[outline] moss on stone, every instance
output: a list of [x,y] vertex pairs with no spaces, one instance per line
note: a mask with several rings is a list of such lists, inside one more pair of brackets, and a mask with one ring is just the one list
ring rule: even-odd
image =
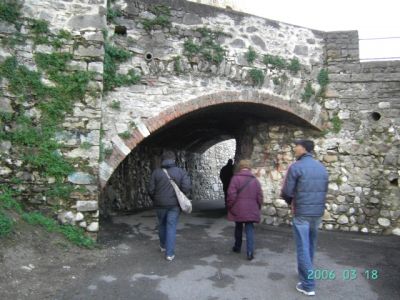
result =
[[124,131],[124,132],[117,134],[123,139],[127,139],[131,137],[131,133],[128,131]]
[[132,55],[130,52],[123,49],[110,44],[111,43],[107,42],[105,44],[104,70],[103,78],[104,90],[106,92],[112,90],[117,87],[128,85],[135,84],[140,81],[140,77],[133,69],[128,72],[128,74],[117,74],[117,64],[125,61],[129,59]]
[[338,115],[336,115],[331,119],[332,127],[332,131],[336,133],[339,133],[342,127],[342,122],[340,118],[339,119]]
[[2,0],[0,4],[0,20],[4,21],[9,23],[18,24],[20,19],[21,15],[20,11],[21,3],[14,1]]
[[184,43],[184,55],[190,59],[197,56],[209,62],[219,64],[224,60],[226,54],[226,50],[217,42],[219,36],[224,33],[217,31],[213,31],[205,27],[196,29],[196,31],[201,33],[202,37],[197,43],[192,39],[187,39]]
[[259,69],[255,68],[254,68],[249,71],[249,73],[250,77],[253,83],[253,85],[257,86],[261,86],[264,82],[265,78],[265,75],[263,71]]
[[255,50],[250,46],[249,45],[248,51],[246,53],[246,58],[247,62],[251,65],[253,64],[257,57],[257,54]]
[[155,5],[151,7],[150,7],[149,11],[153,13],[156,17],[154,19],[144,18],[141,21],[143,27],[146,31],[150,31],[154,29],[158,26],[161,28],[167,28],[171,27],[171,23],[170,18],[171,14],[170,12],[170,8],[164,5]]
[[311,98],[314,94],[315,96],[315,91],[312,86],[311,82],[307,82],[306,87],[305,85],[304,91],[301,96],[301,97],[304,102],[308,102]]
[[177,75],[181,74],[183,70],[182,71],[181,61],[181,57],[179,56],[175,56],[173,60],[173,62],[174,70]]

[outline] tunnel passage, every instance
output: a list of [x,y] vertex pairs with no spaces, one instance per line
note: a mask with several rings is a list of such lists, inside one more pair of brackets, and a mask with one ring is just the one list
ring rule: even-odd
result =
[[[253,150],[253,138],[256,133],[254,129],[256,124],[265,123],[280,123],[303,127],[311,127],[308,123],[295,115],[279,109],[260,104],[237,102],[239,103],[225,103],[209,106],[184,115],[168,123],[153,133],[132,150],[130,154],[121,162],[109,180],[101,196],[100,210],[102,214],[107,215],[111,212],[124,213],[129,213],[152,207],[152,203],[147,194],[146,187],[152,170],[160,165],[160,155],[164,149],[173,150],[177,156],[177,164],[188,171],[192,178],[193,186],[191,198],[195,201],[206,199],[211,200],[214,196],[216,201],[221,199],[220,187],[218,180],[218,168],[222,167],[221,162],[226,161],[234,156],[235,160],[251,157]],[[199,171],[200,159],[213,160],[211,157],[205,158],[204,153],[211,155],[212,150],[223,144],[228,148],[220,151],[218,158],[214,157],[213,167],[207,166]],[[209,191],[208,196],[204,191]]]

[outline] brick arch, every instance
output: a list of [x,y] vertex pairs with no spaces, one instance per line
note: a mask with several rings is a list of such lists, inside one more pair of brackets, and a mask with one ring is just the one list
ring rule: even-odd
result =
[[320,110],[312,111],[294,102],[286,100],[281,97],[255,91],[244,91],[242,92],[220,92],[201,96],[190,100],[186,102],[177,104],[163,111],[159,114],[151,118],[145,120],[141,123],[137,124],[137,128],[133,129],[130,138],[123,140],[118,136],[112,137],[113,149],[111,156],[100,164],[99,179],[101,188],[104,188],[107,182],[117,167],[134,148],[146,138],[159,129],[171,122],[183,116],[204,108],[222,104],[234,104],[245,103],[263,105],[291,114],[301,120],[304,124],[312,127],[317,130],[322,130],[325,126]]

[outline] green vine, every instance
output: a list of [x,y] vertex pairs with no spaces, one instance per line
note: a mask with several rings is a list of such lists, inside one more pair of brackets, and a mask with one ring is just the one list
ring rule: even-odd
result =
[[113,100],[109,106],[111,108],[115,110],[120,110],[121,108],[121,106],[120,101],[114,100]]
[[20,26],[20,15],[21,17],[20,9],[22,5],[19,2],[15,3],[16,1],[7,0],[3,0],[0,4],[0,20],[16,25],[18,29]]
[[170,8],[164,5],[154,5],[148,10],[151,12],[155,15],[154,19],[143,18],[141,22],[143,26],[144,29],[149,32],[150,31],[154,29],[158,26],[162,28],[167,28],[171,27],[171,23],[170,18],[171,17]]
[[321,69],[319,73],[317,78],[318,82],[321,87],[321,88],[325,88],[329,83],[329,78],[328,71],[325,69]]
[[[72,163],[60,154],[60,150],[63,146],[58,143],[55,138],[56,132],[62,130],[60,126],[67,113],[71,113],[75,102],[84,98],[92,73],[85,71],[68,71],[68,65],[72,58],[72,54],[63,52],[43,53],[38,52],[33,56],[38,70],[34,71],[19,63],[15,56],[8,57],[0,65],[0,79],[7,79],[7,90],[17,97],[15,103],[17,114],[0,114],[0,138],[11,141],[15,152],[18,153],[23,166],[31,171],[37,171],[41,177],[50,177],[55,178],[54,183],[48,185],[47,189],[43,192],[45,196],[67,199],[74,187],[65,182],[65,177],[74,171]],[[47,21],[26,18],[22,19],[17,6],[3,1],[0,5],[0,19],[13,24],[22,24],[26,19],[29,32],[24,34],[19,31],[14,34],[14,41],[24,41],[29,35],[36,44],[46,44],[51,45],[56,49],[62,48],[64,44],[72,39],[72,35],[67,30],[61,30],[55,35],[50,33]],[[35,108],[40,109],[40,117],[34,118],[27,115],[22,103],[27,101],[36,103]],[[4,131],[4,124],[17,124],[10,130]],[[48,79],[52,84],[44,83],[43,78]],[[11,47],[16,44],[12,43],[6,44]]]
[[41,119],[39,124],[30,118],[25,116],[23,109],[14,119],[19,128],[9,133],[7,137],[16,145],[20,146],[20,152],[25,163],[36,169],[44,176],[55,177],[58,184],[69,174],[73,171],[72,165],[57,152],[61,146],[54,140],[54,135],[59,129],[57,124],[63,121],[65,114],[72,111],[74,102],[83,98],[85,94],[87,85],[91,77],[91,73],[84,71],[77,71],[70,73],[65,73],[66,63],[71,60],[71,55],[66,53],[55,53],[49,54],[37,53],[35,59],[38,69],[44,71],[50,80],[54,82],[55,86],[47,86],[42,83],[41,79],[43,75],[40,71],[31,71],[24,66],[18,64],[15,57],[8,57],[0,66],[0,75],[9,81],[8,89],[23,101],[33,98],[37,99],[39,103],[37,107],[41,110]]
[[292,58],[289,62],[289,63],[287,67],[288,70],[291,71],[292,74],[296,74],[300,71],[301,67],[301,65],[298,59],[296,58]]
[[286,60],[281,57],[276,55],[272,55],[266,54],[265,56],[264,54],[263,60],[264,64],[274,69],[284,69],[287,67],[287,63]]
[[106,17],[108,23],[115,23],[115,19],[118,17],[122,16],[122,12],[120,10],[111,8],[107,8],[107,12]]
[[277,55],[273,55],[267,54],[263,56],[263,63],[268,67],[272,69],[283,70],[285,69],[290,71],[292,74],[296,74],[300,71],[301,67],[300,61],[296,58],[293,58],[288,61],[282,57]]
[[117,74],[117,64],[125,61],[129,59],[132,55],[130,52],[112,45],[106,41],[105,46],[104,69],[103,79],[104,87],[105,92],[112,90],[117,87],[139,83],[141,77],[132,69],[128,71],[128,74]]
[[198,44],[193,39],[189,39],[184,42],[184,55],[190,59],[196,56],[200,57],[204,59],[209,62],[219,64],[225,59],[226,51],[217,41],[220,36],[224,35],[224,33],[220,31],[214,31],[205,27],[196,29],[202,36]]
[[324,69],[321,69],[317,77],[317,80],[320,86],[320,88],[318,92],[318,96],[322,98],[325,98],[326,88],[329,83],[329,77],[328,70]]
[[42,20],[31,19],[30,21],[30,25],[29,27],[33,36],[33,40],[35,44],[48,44],[50,43],[49,38],[50,33],[48,21]]
[[341,131],[342,126],[342,122],[340,118],[339,119],[338,115],[334,115],[336,116],[333,116],[331,120],[332,126],[332,130],[333,132],[338,133]]
[[173,64],[175,73],[178,75],[182,73],[183,72],[181,62],[181,57],[179,56],[175,56],[173,60]]
[[265,75],[263,71],[259,69],[255,68],[254,68],[249,71],[249,74],[254,86],[260,86],[264,83],[265,77]]
[[124,131],[124,132],[117,134],[123,139],[127,139],[131,137],[131,133],[128,131]]
[[308,102],[315,93],[315,91],[312,86],[311,82],[307,82],[306,86],[305,86],[303,94],[301,96],[302,100],[306,102]]
[[249,45],[248,51],[246,53],[246,59],[249,64],[252,65],[257,57],[257,54],[255,50],[250,46]]

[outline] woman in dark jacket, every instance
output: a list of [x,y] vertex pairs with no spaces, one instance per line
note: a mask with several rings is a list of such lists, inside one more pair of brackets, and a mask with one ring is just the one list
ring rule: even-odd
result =
[[247,256],[248,260],[252,260],[254,257],[254,223],[260,223],[260,216],[261,206],[263,202],[263,196],[260,183],[257,179],[251,172],[251,162],[248,160],[241,160],[239,163],[239,171],[233,176],[228,189],[227,203],[228,209],[228,220],[236,222],[235,231],[235,244],[232,250],[237,253],[241,252],[243,225],[245,226],[247,245]]

